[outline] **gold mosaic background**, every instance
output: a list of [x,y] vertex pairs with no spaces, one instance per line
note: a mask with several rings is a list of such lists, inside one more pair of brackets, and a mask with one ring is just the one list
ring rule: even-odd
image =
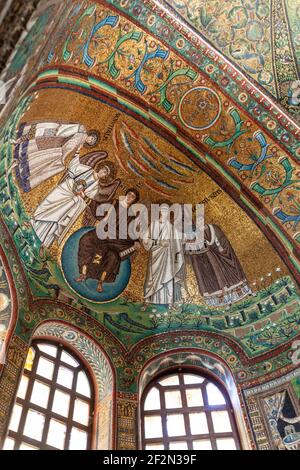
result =
[[[289,272],[269,242],[254,223],[232,199],[229,195],[225,192],[207,175],[178,150],[142,124],[127,115],[108,106],[73,92],[62,90],[41,90],[37,98],[23,117],[22,122],[28,122],[32,120],[49,121],[79,122],[85,125],[87,129],[97,129],[101,134],[100,142],[97,147],[90,150],[83,148],[79,154],[83,155],[93,150],[104,150],[108,152],[108,160],[114,162],[118,170],[117,175],[125,184],[118,191],[117,195],[123,194],[126,187],[137,187],[141,195],[141,202],[145,203],[169,201],[166,196],[156,193],[141,185],[138,176],[132,173],[130,177],[119,167],[116,157],[116,150],[110,130],[114,125],[117,131],[122,127],[124,123],[139,136],[144,136],[152,141],[162,154],[171,156],[180,161],[194,168],[193,183],[181,185],[175,197],[169,199],[170,202],[187,203],[204,203],[206,222],[219,225],[227,236],[240,260],[250,284],[256,282],[261,286],[260,278],[264,278],[263,283],[267,283]],[[143,284],[146,275],[147,255],[142,248],[132,261],[132,274],[130,282],[125,292],[132,300],[142,300]],[[62,173],[40,185],[26,194],[22,192],[22,198],[29,217],[33,213],[38,205],[61,179]],[[192,270],[188,269],[187,284],[195,302],[202,303]],[[56,241],[50,250],[52,255],[60,264],[60,257],[64,244],[59,247]],[[82,226],[82,216],[73,227],[67,236],[64,242],[71,234]],[[124,161],[127,157],[125,147],[121,156]],[[280,266],[281,272],[274,272]],[[266,274],[273,272],[272,278]]]

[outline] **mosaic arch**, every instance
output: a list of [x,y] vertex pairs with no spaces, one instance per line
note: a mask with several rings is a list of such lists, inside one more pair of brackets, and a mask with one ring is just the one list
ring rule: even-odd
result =
[[[77,325],[97,342],[100,342],[106,353],[111,359],[117,371],[118,389],[123,391],[127,390],[136,394],[136,378],[145,363],[160,354],[178,347],[194,349],[197,354],[199,348],[215,356],[222,355],[223,360],[229,364],[236,381],[243,387],[264,381],[266,377],[270,379],[277,376],[280,370],[293,370],[295,366],[292,361],[291,348],[292,340],[281,339],[281,346],[274,348],[272,344],[260,348],[254,355],[252,350],[246,347],[250,340],[245,336],[244,342],[238,341],[234,335],[222,332],[214,328],[206,328],[201,325],[195,328],[194,320],[200,321],[197,315],[189,315],[190,326],[185,323],[187,319],[179,324],[174,322],[174,327],[168,325],[169,321],[168,317],[162,316],[167,328],[163,329],[161,323],[158,330],[149,329],[140,322],[135,322],[133,315],[117,317],[119,330],[122,334],[114,329],[110,329],[107,320],[103,325],[101,319],[96,319],[92,315],[84,313],[77,308],[50,301],[39,301],[32,304],[30,311],[25,314],[23,320],[18,323],[16,333],[25,341],[29,343],[32,329],[46,319]],[[258,345],[266,333],[271,340],[274,334],[267,327],[264,332],[259,330],[255,335]],[[284,327],[279,320],[277,328],[282,331]],[[143,328],[144,334],[137,333],[138,327]],[[134,327],[130,331],[127,326],[133,323]],[[144,338],[147,332],[148,337]]]
[[114,445],[114,435],[113,428],[115,408],[114,401],[114,394],[115,380],[113,370],[107,358],[104,354],[99,344],[92,340],[80,330],[69,325],[58,322],[50,322],[45,322],[38,326],[33,335],[32,339],[43,338],[60,341],[69,346],[76,351],[83,360],[89,364],[89,368],[92,372],[93,378],[97,386],[96,415],[95,449],[111,449]]
[[6,351],[17,321],[17,298],[12,276],[7,259],[0,244],[0,374],[6,359]]
[[300,11],[296,1],[270,0],[249,1],[237,0],[223,2],[189,1],[183,0],[167,1],[163,2],[170,11],[186,21],[192,29],[216,47],[229,61],[233,63],[260,87],[280,102],[297,121],[300,117],[298,101],[292,98],[293,90],[299,79],[300,53],[299,40],[299,27]]
[[[217,224],[231,243],[248,280],[248,284],[255,295],[235,303],[228,313],[225,307],[213,307],[206,305],[198,290],[197,279],[191,266],[187,269],[192,300],[187,296],[179,311],[170,311],[164,306],[142,309],[143,297],[141,271],[146,275],[148,253],[141,251],[130,265],[130,281],[119,297],[110,304],[87,297],[86,292],[77,292],[74,288],[74,279],[78,273],[68,281],[63,264],[64,250],[73,249],[83,231],[87,230],[83,223],[84,216],[79,217],[60,244],[56,242],[45,249],[32,229],[31,219],[45,199],[57,186],[62,175],[56,175],[28,191],[22,187],[22,179],[13,168],[9,178],[9,185],[2,202],[3,214],[21,256],[34,298],[52,297],[59,296],[62,302],[69,301],[79,302],[78,307],[102,323],[115,335],[123,341],[132,344],[143,337],[180,328],[184,329],[195,328],[200,330],[221,331],[233,335],[250,356],[256,356],[290,340],[298,334],[299,322],[299,306],[297,300],[297,292],[289,273],[277,254],[251,220],[234,202],[225,191],[192,161],[186,159],[185,154],[164,139],[158,141],[152,130],[118,109],[112,112],[112,108],[105,103],[92,101],[96,115],[106,116],[107,127],[98,127],[101,140],[97,148],[109,156],[104,160],[119,166],[116,178],[122,181],[116,194],[124,194],[125,189],[122,182],[126,180],[126,184],[139,189],[146,202],[150,191],[143,190],[143,184],[149,184],[152,190],[151,199],[158,200],[164,192],[164,197],[174,198],[174,178],[179,188],[186,188],[190,184],[189,198],[199,203],[198,188],[210,221]],[[26,110],[21,122],[44,122],[49,116],[48,107],[52,102],[60,103],[50,112],[55,124],[83,119],[81,109],[90,107],[90,98],[70,91],[54,90],[40,90],[28,109],[20,107],[12,117],[12,124]],[[83,125],[87,128],[95,127],[94,117],[84,116]],[[158,168],[160,175],[157,179],[155,153],[164,157]],[[144,156],[155,167],[145,170],[145,163],[141,168],[141,161]],[[8,158],[13,159],[21,149],[14,148],[14,154],[8,152]],[[41,110],[39,104],[49,100],[49,104]],[[14,194],[14,204],[11,208],[9,196]],[[166,155],[172,159],[172,165],[165,159]],[[261,251],[267,255],[264,261],[260,255]],[[161,174],[166,175],[166,180],[161,180]],[[74,111],[77,102],[78,116]],[[180,174],[173,177],[173,170]],[[126,155],[125,161],[119,158]],[[72,108],[68,105],[72,99]],[[179,202],[184,201],[181,195]],[[84,158],[86,150],[82,150]],[[25,318],[32,316],[30,312]]]
[[[7,105],[0,110],[0,238],[5,268],[0,279],[0,293],[11,297],[11,304],[3,303],[6,330],[13,305],[18,306],[18,319],[7,349],[7,366],[1,371],[0,438],[4,437],[18,381],[33,333],[71,343],[94,364],[102,364],[97,381],[108,384],[115,374],[116,411],[111,406],[111,390],[101,396],[106,428],[112,414],[116,413],[117,447],[136,449],[136,419],[138,407],[138,378],[184,363],[205,368],[224,378],[228,367],[249,418],[247,424],[252,447],[263,448],[294,445],[286,435],[292,425],[298,434],[299,390],[293,346],[300,338],[299,273],[299,184],[300,130],[298,124],[298,90],[294,83],[298,59],[298,12],[290,1],[231,1],[227,12],[217,9],[217,2],[189,2],[193,12],[189,12],[184,1],[171,2],[112,0],[103,1],[69,0],[65,2],[43,2],[24,43],[8,65],[5,73],[20,72],[18,84]],[[102,252],[93,253],[87,246],[95,225],[94,206],[107,200],[114,201],[131,187],[139,192],[141,202],[203,203],[208,223],[206,240],[220,263],[219,271],[212,270],[209,279],[221,274],[226,278],[221,290],[215,283],[209,293],[203,285],[203,258],[186,261],[185,279],[187,288],[180,291],[182,298],[174,305],[145,302],[145,281],[149,280],[150,252],[142,247],[120,262],[118,274],[98,291],[98,279],[78,280],[89,263],[98,273]],[[90,189],[90,181],[82,180],[73,195],[64,185],[76,181],[78,167],[84,167],[91,179],[94,173],[110,173],[97,186],[97,200],[80,195],[80,189]],[[286,422],[279,415],[275,424],[269,420],[276,399],[283,417],[295,422]],[[104,354],[111,359],[111,369],[104,360]],[[222,22],[229,27],[219,33]],[[99,430],[99,441],[107,442]],[[282,74],[289,69],[289,80]],[[77,201],[70,210],[70,199]],[[263,19],[267,26],[261,30]]]

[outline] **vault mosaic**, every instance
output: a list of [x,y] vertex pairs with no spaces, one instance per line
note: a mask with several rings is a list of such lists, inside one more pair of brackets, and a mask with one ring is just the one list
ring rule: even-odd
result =
[[[8,352],[8,365],[3,370],[0,385],[7,398],[0,411],[0,423],[5,427],[15,384],[33,334],[58,338],[76,347],[96,370],[105,427],[116,411],[117,435],[107,437],[98,422],[98,441],[117,439],[120,448],[135,448],[139,376],[150,362],[149,379],[161,370],[180,365],[204,367],[225,382],[233,381],[251,419],[251,446],[261,448],[298,446],[299,384],[295,369],[293,344],[300,338],[299,274],[299,233],[300,131],[297,125],[299,90],[298,11],[290,1],[232,1],[226,10],[218,7],[219,2],[166,2],[114,0],[107,1],[71,0],[58,8],[53,0],[32,21],[32,29],[6,68],[7,77],[17,73],[17,88],[1,111],[0,148],[0,239],[7,266],[0,270],[0,335],[9,329],[12,287],[17,293],[18,319]],[[166,245],[176,230],[168,221],[156,240],[151,223],[145,240],[98,240],[99,210],[106,203],[129,207],[138,202],[149,208],[152,203],[162,203],[161,219],[172,203],[204,204],[205,217],[204,244],[194,253],[189,250],[191,239]],[[119,212],[116,222],[119,231],[124,221]],[[110,397],[115,393],[116,410]]]
[[[298,236],[297,227],[298,216],[297,207],[297,187],[299,183],[297,176],[297,169],[287,155],[281,153],[279,148],[267,140],[267,135],[253,128],[250,121],[245,121],[239,110],[231,108],[228,102],[222,102],[223,110],[214,126],[214,104],[212,110],[212,125],[210,134],[200,133],[194,135],[187,125],[184,132],[194,139],[199,150],[205,152],[205,157],[198,154],[199,163],[222,171],[230,182],[234,176],[237,188],[243,188],[251,202],[247,201],[249,208],[259,198],[268,211],[269,226],[280,225],[280,230],[287,234],[286,244],[294,243]],[[73,45],[72,34],[60,47],[60,52],[55,48],[49,59],[52,65],[62,59],[69,66],[77,61],[81,68],[96,71],[98,60],[101,62],[99,72],[118,83],[124,88],[123,81],[127,84],[127,92],[143,95],[151,105],[167,112],[174,121],[169,129],[177,134],[182,125],[182,117],[188,96],[185,91],[187,86],[197,93],[204,87],[196,87],[199,81],[206,85],[206,80],[195,73],[191,75],[186,67],[181,70],[180,65],[164,78],[164,72],[157,73],[162,81],[157,90],[153,89],[152,81],[145,85],[141,73],[148,62],[156,59],[158,67],[164,67],[164,61],[180,64],[180,60],[173,57],[170,51],[162,57],[154,51],[149,60],[146,49],[142,52],[137,49],[136,69],[126,77],[121,67],[120,57],[127,54],[124,44],[128,41],[134,48],[139,48],[139,42],[128,37],[126,32],[126,37],[122,42],[121,56],[118,51],[121,46],[111,44],[113,51],[111,56],[103,57],[104,62],[96,56],[90,62],[84,54],[92,55],[90,41],[81,47]],[[53,73],[58,83],[66,82],[64,86],[79,86],[85,91],[101,85],[93,76],[86,78],[86,84],[79,76],[70,83],[70,76],[65,78],[54,69],[45,71],[39,78],[39,88],[53,86]],[[86,10],[76,27],[91,28],[101,25],[104,32],[107,28],[110,42],[122,25],[122,20],[112,15],[113,11],[107,11],[107,18],[116,18],[112,23],[101,23],[101,17],[93,20],[97,26],[90,26],[87,22],[89,17],[87,10],[92,15],[97,15],[96,4]],[[178,105],[171,103],[167,90],[175,80],[179,81],[176,89]],[[282,145],[289,143],[289,151],[298,150],[292,143],[293,139],[284,131],[280,138]],[[164,50],[154,41],[150,42],[150,37],[145,41],[148,49],[148,42],[152,44],[154,50]],[[239,95],[240,103],[249,101],[247,93],[243,92]],[[215,79],[212,64],[206,70],[211,79]],[[117,74],[111,73],[111,63],[119,70]],[[150,68],[147,73],[148,81],[154,72]],[[224,135],[223,141],[217,140],[214,136]],[[76,54],[82,54],[82,61],[75,59]],[[181,118],[176,124],[178,106]],[[210,107],[209,101],[205,104],[200,99],[199,104]],[[129,62],[125,69],[135,69]],[[296,262],[294,252],[288,259],[294,258],[293,266]],[[189,78],[187,82],[183,81],[185,72]],[[211,158],[208,152],[214,152],[214,159]],[[136,112],[144,117],[137,106]],[[160,118],[158,123],[164,125],[164,121]],[[141,42],[144,33],[139,32]],[[197,150],[188,145],[195,154]],[[161,97],[157,100],[154,95],[157,94]],[[273,121],[268,128],[273,128]],[[100,46],[98,54],[103,50]],[[102,87],[108,91],[104,83]],[[118,58],[118,65],[114,64]],[[217,155],[218,162],[214,161]],[[177,142],[182,140],[177,137]],[[247,152],[242,151],[247,147]],[[113,89],[108,89],[113,93]]]
[[[261,275],[265,275],[268,268],[271,272],[264,278],[267,285],[275,281],[287,270],[273,252],[270,266],[247,266],[252,256],[245,248],[247,237],[246,226],[253,237],[256,230],[249,220],[239,227],[239,223],[232,224],[233,210],[240,217],[239,212],[218,187],[213,185],[205,175],[162,141],[154,144],[154,136],[140,125],[139,136],[135,129],[136,123],[128,118],[126,124],[120,112],[113,116],[114,125],[111,131],[111,138],[106,137],[101,148],[101,130],[93,130],[88,122],[84,124],[56,121],[35,121],[38,98],[31,103],[30,120],[35,124],[22,124],[16,138],[9,140],[14,149],[8,164],[11,184],[7,189],[7,198],[3,198],[3,206],[8,208],[10,191],[14,191],[14,181],[21,189],[21,198],[16,197],[16,205],[13,210],[19,218],[19,228],[14,224],[13,234],[16,241],[24,231],[26,243],[22,239],[23,253],[33,284],[38,283],[57,294],[60,284],[67,282],[72,290],[78,292],[83,299],[101,302],[113,299],[126,288],[130,277],[126,272],[130,264],[121,265],[120,278],[110,294],[97,291],[97,280],[100,276],[98,271],[82,273],[98,253],[93,248],[90,252],[91,229],[96,220],[92,214],[92,204],[110,201],[118,194],[124,194],[131,187],[139,189],[141,201],[148,204],[165,196],[167,201],[185,202],[189,200],[196,203],[199,196],[196,184],[207,189],[202,195],[212,222],[217,222],[223,226],[231,220],[231,234],[226,235],[216,224],[208,226],[206,236],[208,240],[215,238],[212,248],[218,254],[217,243],[221,243],[223,248],[228,252],[227,256],[235,266],[231,278],[226,275],[226,257],[221,266],[223,279],[210,286],[206,286],[202,263],[207,262],[203,257],[193,258],[190,268],[191,292],[187,292],[184,301],[184,308],[189,310],[195,296],[211,307],[220,308],[242,299],[258,288],[253,283]],[[79,196],[75,205],[73,191],[68,192],[69,184],[84,170],[88,179],[93,172],[89,162],[100,167],[100,180],[87,180],[90,188],[88,204]],[[129,290],[129,300],[143,300],[143,294],[137,290],[137,277]],[[257,230],[252,246],[258,249],[271,250]],[[232,248],[231,243],[239,231],[241,239],[239,248]],[[137,256],[142,259],[146,278],[147,274],[147,257],[144,251]],[[178,190],[190,183],[190,189],[178,200]],[[44,170],[39,163],[40,155],[48,155],[51,149],[51,160],[47,156],[46,167],[44,160],[40,160]],[[98,105],[102,115],[110,113],[110,108]],[[91,145],[100,150],[94,152],[86,150],[82,147]],[[60,275],[54,263],[57,259],[63,271]],[[61,109],[57,107],[57,116],[65,114],[63,103]],[[220,198],[213,204],[214,197],[207,200],[206,193]],[[93,284],[85,284],[85,277],[94,279]],[[224,198],[224,206],[221,213],[217,207]],[[226,295],[215,295],[226,286]],[[77,259],[67,254],[75,249]],[[171,166],[163,155],[171,155]],[[105,171],[111,172],[109,180],[105,179]],[[113,153],[116,159],[115,163],[108,159]],[[68,169],[63,180],[60,179],[67,165]],[[153,191],[150,199],[146,186]],[[239,259],[240,255],[244,260],[241,267]],[[247,281],[250,272],[251,287]],[[85,154],[79,157],[78,150]],[[141,274],[132,272],[133,277]],[[224,328],[231,326],[225,322]],[[84,98],[82,104],[89,102]],[[124,161],[125,154],[129,160]],[[229,203],[232,207],[225,209]],[[116,174],[116,163],[119,169]]]
[[175,2],[168,1],[164,2],[207,39],[231,61],[237,65],[261,86],[278,99],[281,104],[299,121],[299,110],[298,101],[291,98],[299,78],[299,8],[296,1],[285,2],[280,0],[252,1],[237,0],[229,2],[176,0]]

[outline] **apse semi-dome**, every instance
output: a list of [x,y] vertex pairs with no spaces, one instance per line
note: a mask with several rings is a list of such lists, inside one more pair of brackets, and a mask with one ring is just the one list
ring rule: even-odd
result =
[[[252,423],[245,447],[292,447],[278,416],[298,416],[299,385],[296,376],[299,329],[299,209],[300,155],[298,50],[298,11],[293,2],[271,2],[251,1],[214,2],[195,1],[157,2],[153,0],[65,1],[42,2],[29,25],[29,32],[1,75],[6,84],[6,101],[0,107],[0,337],[9,366],[1,368],[0,384],[5,394],[2,439],[8,427],[9,407],[13,404],[18,380],[33,337],[39,342],[43,336],[78,351],[79,357],[86,355],[96,384],[107,384],[98,394],[105,413],[103,422],[109,423],[109,416],[118,415],[118,437],[109,429],[109,446],[136,448],[136,413],[145,388],[162,372],[177,370],[184,366],[214,376],[233,396],[238,422]],[[173,207],[190,209],[191,225],[180,232],[176,222],[183,221],[184,211],[178,219],[172,212]],[[141,231],[134,225],[137,214],[150,215]],[[113,225],[112,236],[100,237],[100,227]],[[202,238],[194,238],[198,220],[203,221]],[[124,232],[125,227],[136,227],[139,236]],[[270,420],[277,408],[276,430]],[[124,419],[130,429],[124,438]],[[150,211],[159,206],[156,216]]]

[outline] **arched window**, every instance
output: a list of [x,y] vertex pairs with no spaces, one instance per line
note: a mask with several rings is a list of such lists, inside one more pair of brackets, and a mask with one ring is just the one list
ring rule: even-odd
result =
[[233,411],[227,393],[219,383],[200,375],[193,373],[180,372],[158,378],[150,383],[143,394],[142,403],[142,444],[144,449],[151,450],[186,450],[220,450],[239,449],[239,443]]
[[94,392],[93,385],[84,365],[71,351],[59,344],[42,341],[36,341],[30,348],[18,390],[16,402],[13,409],[9,427],[8,437],[5,442],[4,449],[11,450],[73,450],[89,449],[91,445],[94,403]]

